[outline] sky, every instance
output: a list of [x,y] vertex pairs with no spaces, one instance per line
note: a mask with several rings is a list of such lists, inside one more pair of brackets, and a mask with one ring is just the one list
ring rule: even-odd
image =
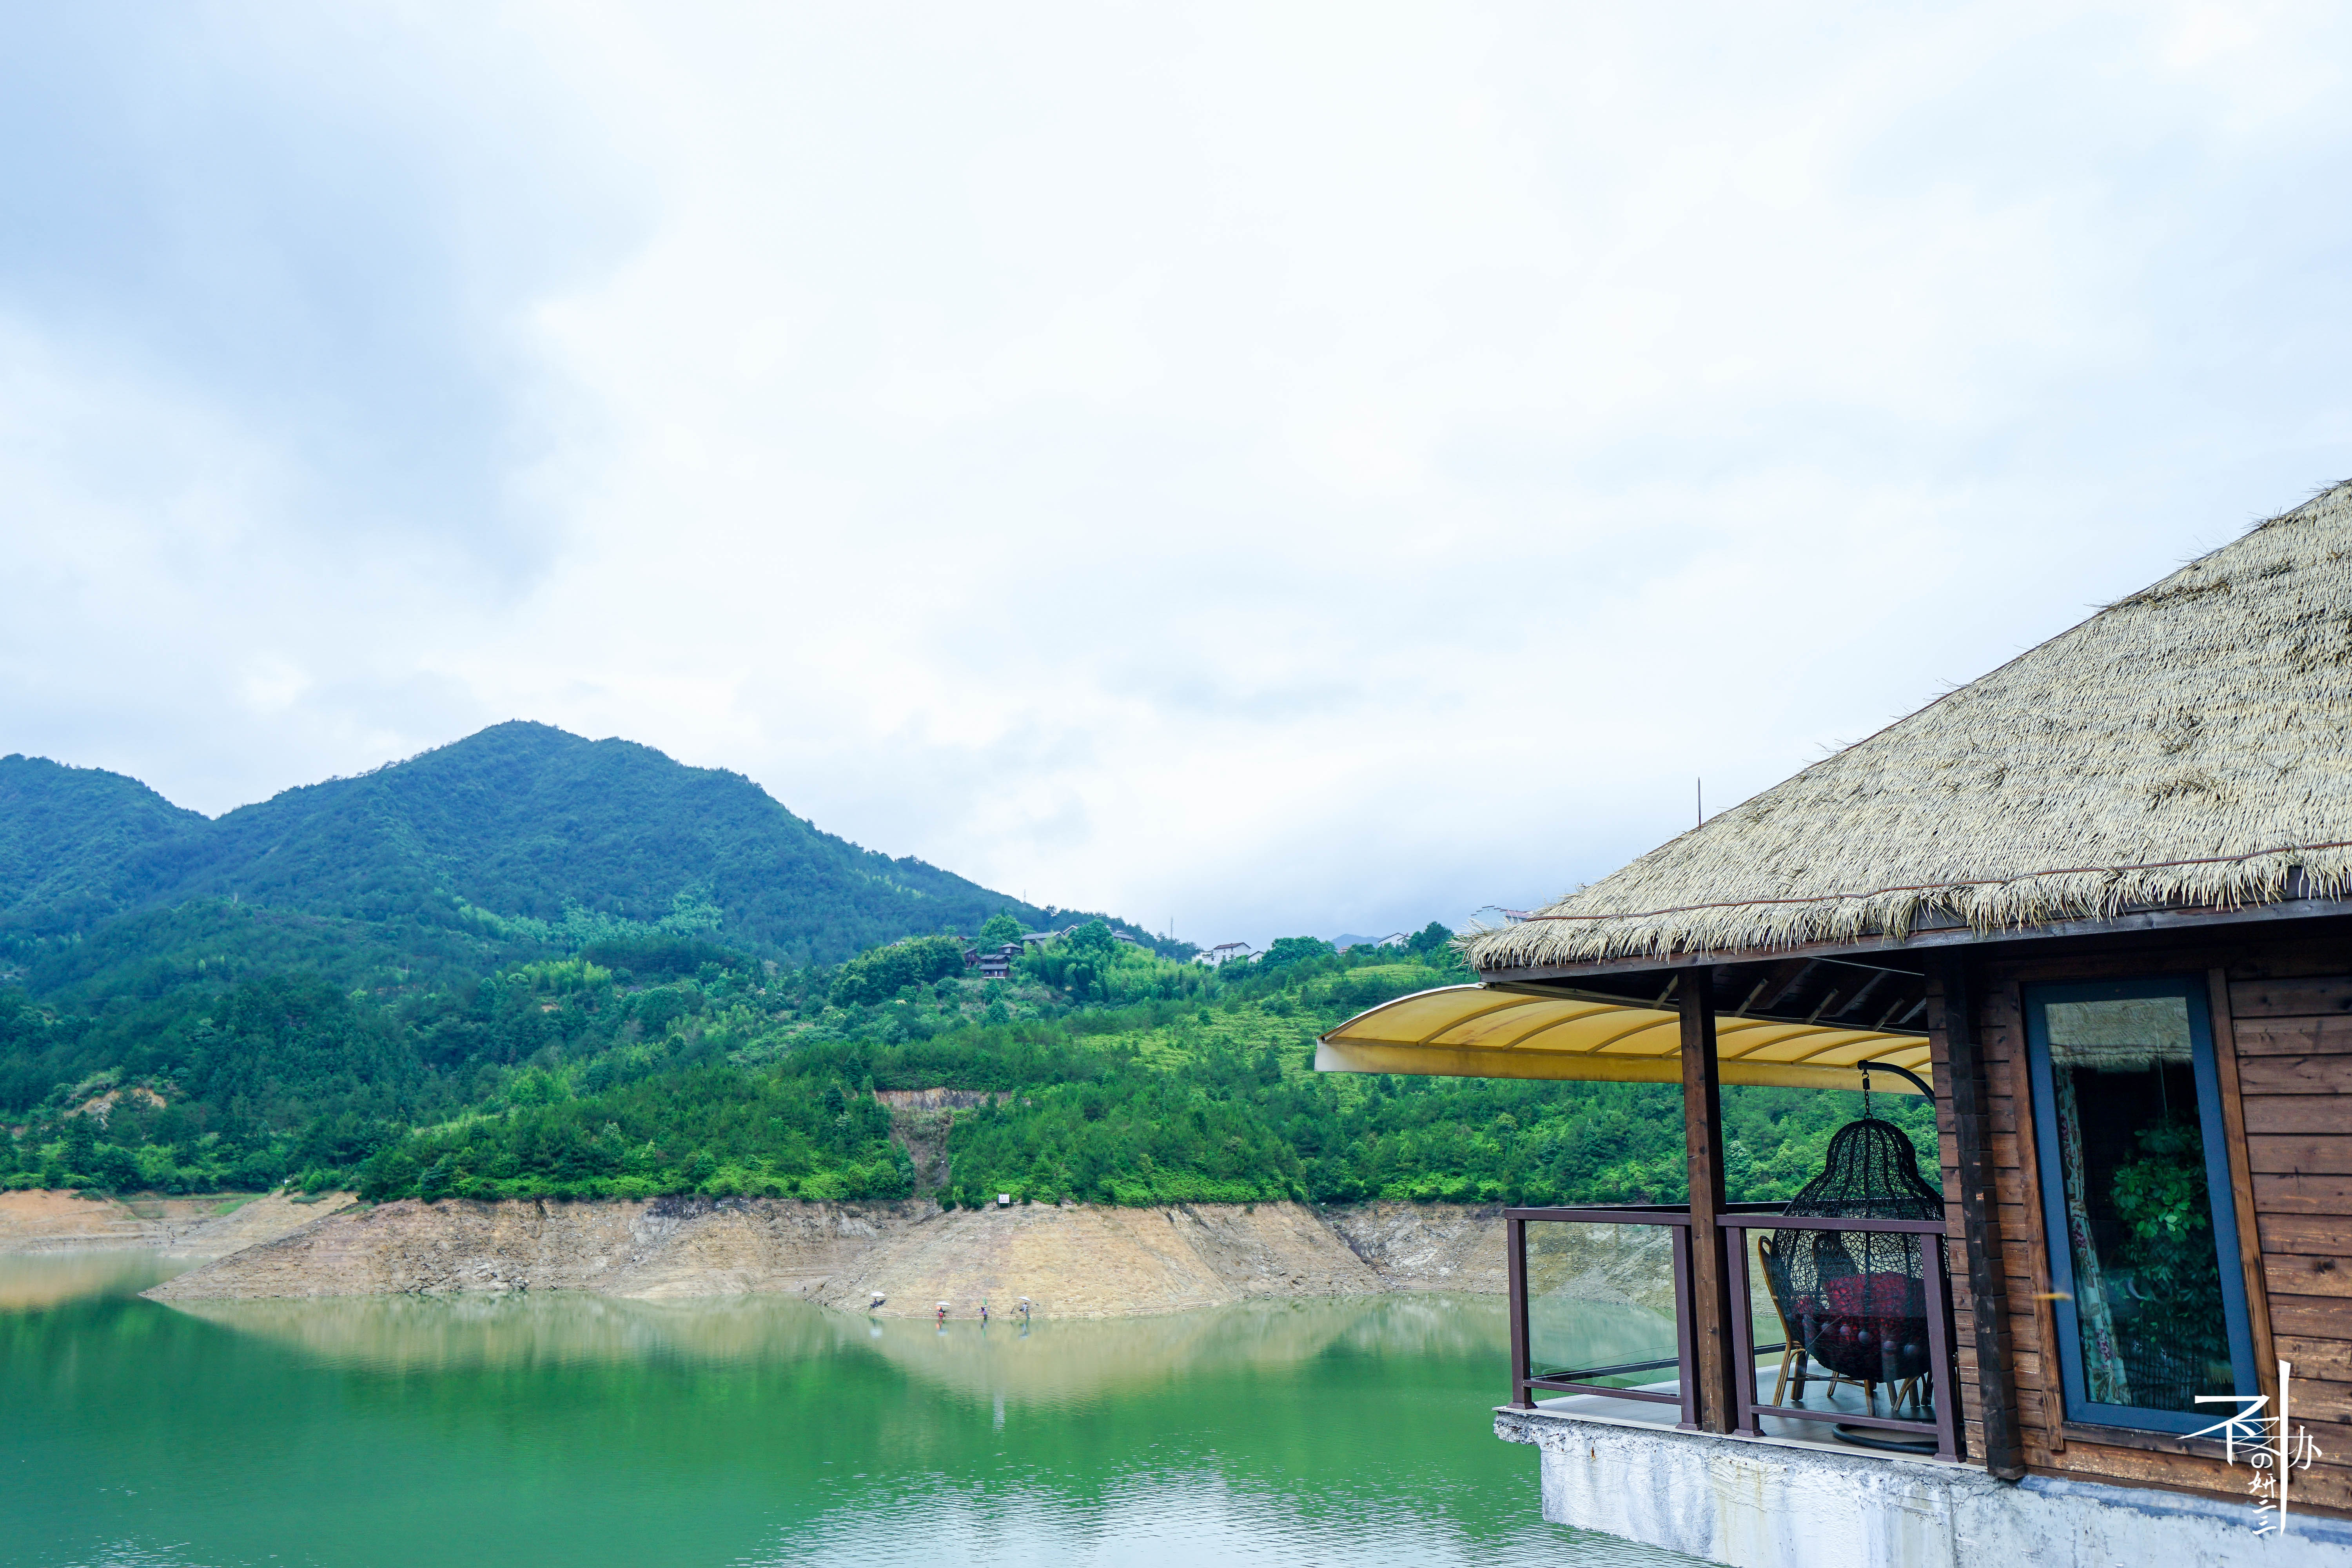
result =
[[2351,472],[2352,11],[2328,5],[13,5],[0,80],[0,748],[125,772],[208,814],[527,718],[743,773],[824,829],[1060,906],[1104,909],[1200,942],[1385,931],[1550,900],[1691,826],[1795,772]]

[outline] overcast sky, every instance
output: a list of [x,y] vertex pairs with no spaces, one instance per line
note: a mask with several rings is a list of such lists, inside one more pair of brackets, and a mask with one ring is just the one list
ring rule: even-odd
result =
[[1202,942],[1412,925],[1549,899],[1688,826],[1699,774],[1712,811],[1755,792],[2351,471],[2352,31],[2342,5],[12,5],[0,65],[0,748],[124,771],[209,814],[526,717],[743,772],[821,826],[1048,902],[1110,909]]

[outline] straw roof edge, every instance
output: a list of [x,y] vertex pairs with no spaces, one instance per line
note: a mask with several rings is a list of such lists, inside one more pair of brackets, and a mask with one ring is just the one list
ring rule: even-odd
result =
[[1921,922],[1958,921],[1979,934],[2151,909],[2237,909],[2284,899],[2297,873],[2305,897],[2338,898],[2352,890],[2352,481],[2344,482],[2092,616],[2087,620],[1515,925],[1468,931],[1456,943],[1482,971],[1706,952],[1766,952],[1821,942],[1908,937]]

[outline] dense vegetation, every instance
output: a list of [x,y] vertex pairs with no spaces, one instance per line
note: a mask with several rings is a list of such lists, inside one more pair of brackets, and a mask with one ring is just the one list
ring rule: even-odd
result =
[[[272,1184],[355,1185],[371,1197],[649,1195],[677,1193],[851,1198],[910,1195],[918,1172],[876,1090],[954,1088],[994,1094],[953,1121],[942,1201],[1183,1202],[1271,1199],[1670,1200],[1683,1195],[1679,1119],[1671,1086],[1565,1085],[1314,1074],[1312,1037],[1347,1015],[1388,997],[1463,978],[1438,926],[1404,949],[1333,951],[1311,939],[1290,939],[1259,960],[1214,971],[1159,958],[1094,924],[1024,953],[1009,983],[972,980],[945,939],[916,939],[835,966],[793,968],[677,937],[591,944],[576,956],[515,964],[469,985],[432,984],[383,999],[278,975],[237,981],[180,1028],[144,1039],[109,1068],[47,1093],[19,1136],[0,1144],[10,1184],[191,1190]],[[1742,1197],[1786,1196],[1818,1167],[1828,1135],[1855,1111],[1854,1096],[1740,1089],[1726,1092],[1734,1184]],[[0,1058],[19,1072],[46,1058],[42,1037],[69,1025],[17,997],[0,1002]],[[1893,1112],[1931,1151],[1927,1108],[1904,1100]]]
[[[1263,1198],[1675,1199],[1683,1190],[1678,1106],[1673,1088],[1320,1076],[1310,1069],[1313,1037],[1348,1015],[1396,994],[1465,979],[1438,925],[1402,947],[1349,951],[1291,937],[1254,961],[1209,971],[1123,921],[1057,915],[1064,937],[1023,946],[1009,981],[976,979],[965,950],[1017,942],[1055,911],[1015,903],[917,860],[886,858],[816,831],[739,775],[683,767],[644,747],[512,723],[369,775],[304,788],[210,821],[118,774],[0,758],[0,1173],[8,1184],[173,1191],[354,1185],[372,1198],[761,1194],[845,1198],[903,1196],[929,1183],[943,1200],[1150,1202]],[[1733,1185],[1743,1197],[1785,1196],[1811,1173],[1855,1097],[1796,1091],[1727,1091]],[[991,1096],[948,1124],[893,1111],[877,1091],[947,1088]],[[1933,1154],[1927,1107],[1899,1100],[1895,1115]]]

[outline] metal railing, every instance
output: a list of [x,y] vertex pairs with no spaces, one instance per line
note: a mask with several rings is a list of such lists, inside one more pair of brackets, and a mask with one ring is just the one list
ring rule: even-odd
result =
[[[1959,1411],[1948,1261],[1942,1239],[1948,1230],[1945,1220],[1909,1221],[1830,1217],[1761,1216],[1749,1213],[1724,1213],[1717,1220],[1726,1234],[1727,1278],[1734,1306],[1730,1326],[1735,1364],[1736,1432],[1761,1436],[1761,1415],[1933,1436],[1939,1459],[1960,1458]],[[1894,1388],[1888,1390],[1888,1416],[1759,1402],[1756,1358],[1765,1351],[1753,1345],[1752,1312],[1748,1309],[1748,1284],[1747,1232],[1760,1229],[1918,1236],[1924,1272],[1926,1328],[1931,1415],[1927,1420],[1901,1420],[1892,1415],[1897,1405]]]
[[[1513,1387],[1511,1404],[1533,1409],[1535,1392],[1584,1394],[1679,1406],[1682,1428],[1697,1430],[1696,1354],[1691,1301],[1690,1215],[1686,1205],[1638,1205],[1606,1207],[1510,1208],[1506,1210]],[[1656,1226],[1671,1228],[1676,1353],[1671,1358],[1536,1375],[1531,1360],[1527,1266],[1527,1226],[1529,1222]],[[1677,1391],[1674,1394],[1595,1383],[1588,1380],[1669,1368],[1675,1368]],[[1734,1212],[1778,1213],[1778,1205],[1729,1205]],[[1758,1353],[1783,1346],[1759,1347]]]
[[[1732,1304],[1729,1335],[1735,1365],[1733,1431],[1760,1436],[1763,1415],[1933,1437],[1938,1458],[1960,1457],[1959,1413],[1948,1267],[1944,1247],[1924,1239],[1945,1235],[1945,1222],[1787,1217],[1778,1204],[1727,1205],[1716,1218],[1724,1237],[1727,1292]],[[1690,1213],[1685,1205],[1506,1209],[1513,1405],[1533,1409],[1540,1393],[1585,1394],[1678,1406],[1680,1429],[1699,1430]],[[1922,1236],[1931,1416],[1922,1421],[1895,1418],[1895,1394],[1889,1391],[1889,1415],[1781,1405],[1759,1399],[1757,1357],[1791,1348],[1786,1343],[1758,1344],[1754,1329],[1748,1233],[1759,1230],[1803,1230]],[[1532,1362],[1526,1228],[1532,1222],[1653,1226],[1671,1228],[1676,1352],[1672,1358],[1537,1373]],[[1675,1368],[1675,1392],[1616,1386],[1593,1380]]]

